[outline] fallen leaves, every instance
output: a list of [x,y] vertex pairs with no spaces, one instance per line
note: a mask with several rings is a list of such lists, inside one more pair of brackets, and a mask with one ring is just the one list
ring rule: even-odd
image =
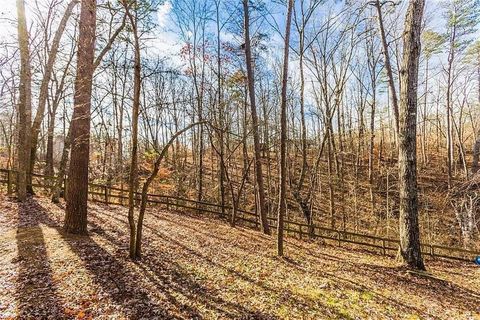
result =
[[64,209],[41,197],[35,197],[22,204],[0,196],[0,285],[0,318],[93,319],[271,319],[281,318],[330,319],[391,318],[479,319],[480,268],[459,262],[428,261],[429,276],[421,276],[398,269],[393,260],[365,252],[336,248],[287,238],[287,259],[278,259],[275,255],[274,239],[252,230],[230,227],[225,223],[210,217],[166,212],[152,207],[147,213],[145,225],[145,245],[143,261],[133,262],[127,258],[128,233],[125,207],[89,204],[89,237],[68,236],[60,230]]

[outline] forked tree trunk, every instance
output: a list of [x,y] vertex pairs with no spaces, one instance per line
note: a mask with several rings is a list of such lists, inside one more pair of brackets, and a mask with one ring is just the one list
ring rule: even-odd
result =
[[154,167],[152,172],[143,184],[142,189],[141,195],[140,210],[138,218],[137,223],[135,238],[129,242],[135,244],[134,251],[134,259],[141,259],[142,243],[143,222],[146,208],[148,200],[148,191],[151,184],[156,177],[159,171],[161,163],[163,159],[166,155],[169,148],[178,137],[185,132],[189,130],[195,126],[204,124],[204,122],[196,122],[175,133],[166,144],[161,151],[154,164]]
[[294,9],[293,17],[295,26],[298,32],[299,42],[299,46],[298,50],[299,60],[300,90],[300,118],[301,140],[301,146],[302,162],[300,176],[296,185],[292,192],[292,194],[298,205],[306,221],[309,226],[308,231],[310,237],[313,237],[314,230],[313,225],[313,220],[311,208],[311,188],[308,192],[307,196],[302,195],[305,179],[309,174],[309,168],[307,160],[307,129],[305,113],[305,85],[304,58],[305,52],[311,44],[305,43],[306,39],[305,31],[308,23],[312,17],[316,8],[320,5],[320,1],[309,3],[309,6],[306,12],[304,6],[306,1],[300,0],[299,7],[300,21],[297,20],[297,16]]
[[[64,93],[65,82],[67,74],[74,56],[73,51],[67,63],[67,64],[63,70],[63,74],[61,78],[59,86],[57,87],[55,96],[53,99],[51,110],[49,110],[48,133],[47,141],[46,164],[45,174],[49,176],[54,176],[54,161],[53,157],[54,141],[54,137],[55,119],[57,110],[61,100]],[[54,191],[55,185],[55,181],[53,181],[52,186],[52,191]],[[63,172],[60,176],[63,178],[65,170],[63,166]],[[68,138],[65,139],[64,148],[68,139]],[[63,159],[63,152],[62,154],[62,161]],[[66,163],[66,160],[63,161]],[[69,150],[69,146],[67,150]],[[61,179],[60,184],[61,185]]]
[[38,106],[31,130],[31,142],[30,159],[28,171],[28,185],[29,191],[34,192],[31,185],[32,181],[32,175],[36,159],[38,140],[41,125],[44,118],[46,104],[48,97],[48,89],[49,87],[54,65],[60,45],[60,41],[69,18],[72,13],[74,8],[79,1],[77,0],[72,0],[68,5],[63,15],[59,25],[55,33],[53,41],[50,48],[47,62],[43,78],[40,87]]
[[403,50],[403,60],[400,75],[401,82],[399,132],[399,186],[400,200],[399,207],[400,211],[399,218],[400,244],[399,257],[408,267],[421,270],[425,269],[421,253],[418,214],[416,143],[416,125],[418,78],[418,67],[419,63],[421,26],[425,0],[410,0],[405,21],[405,28],[403,36],[404,45]]
[[72,147],[67,186],[66,205],[66,211],[64,227],[67,232],[79,234],[86,234],[87,228],[88,173],[90,134],[90,115],[92,84],[94,68],[94,56],[96,21],[96,0],[82,0],[79,27],[78,52],[77,59],[77,72],[75,82],[74,109],[71,124],[71,139]]

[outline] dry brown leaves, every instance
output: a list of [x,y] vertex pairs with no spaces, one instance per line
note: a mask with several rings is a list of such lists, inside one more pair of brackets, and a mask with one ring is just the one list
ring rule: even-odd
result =
[[153,208],[148,211],[145,225],[144,258],[138,264],[127,259],[127,210],[121,207],[89,204],[89,237],[68,236],[61,231],[64,208],[50,203],[47,198],[35,197],[22,204],[0,195],[0,318],[51,319],[278,319],[419,319],[480,319],[480,268],[464,263],[441,261],[427,261],[430,276],[413,274],[398,267],[392,259],[368,253],[338,248],[292,239],[287,240],[287,259],[278,259],[275,255],[274,239],[252,230],[230,227],[223,222],[209,217],[168,212]]

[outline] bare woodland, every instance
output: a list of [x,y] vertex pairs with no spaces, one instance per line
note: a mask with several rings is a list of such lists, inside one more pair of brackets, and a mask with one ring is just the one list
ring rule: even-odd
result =
[[[348,232],[399,241],[391,262],[412,274],[444,268],[425,257],[426,244],[464,249],[466,260],[474,260],[473,252],[480,252],[480,2],[476,0],[341,1],[325,0],[289,0],[283,1],[235,0],[16,0],[15,16],[0,16],[6,31],[0,38],[0,168],[9,174],[0,186],[0,192],[35,211],[31,201],[52,202],[52,215],[47,225],[60,229],[63,235],[88,239],[102,223],[96,206],[92,224],[89,183],[107,186],[104,190],[121,190],[126,210],[105,206],[101,210],[121,213],[121,224],[108,218],[104,228],[119,228],[116,244],[124,263],[149,264],[158,249],[152,230],[159,227],[180,233],[171,223],[161,224],[162,213],[153,212],[149,201],[156,195],[169,196],[195,204],[188,213],[215,219],[201,225],[208,229],[217,224],[229,242],[246,226],[241,212],[253,212],[260,241],[249,235],[248,242],[262,250],[260,262],[269,251],[283,263],[303,258],[290,243],[287,222],[304,224],[306,247],[316,241],[316,226],[343,232],[345,242]],[[219,317],[270,318],[266,315],[233,308],[230,313]],[[215,318],[214,314],[162,314],[166,318]],[[478,305],[449,301],[454,306],[478,316]],[[166,218],[195,224],[192,217],[172,214],[170,205]],[[342,313],[316,315],[321,318],[350,318]],[[49,213],[32,213],[33,219],[47,219]],[[418,312],[420,316],[441,318],[447,315]],[[218,213],[208,213],[211,204],[218,206]],[[466,313],[451,313],[452,318],[461,318]],[[288,309],[275,317],[289,317]],[[301,316],[291,310],[293,319]],[[320,246],[314,251],[330,250]],[[389,318],[381,313],[373,317]]]

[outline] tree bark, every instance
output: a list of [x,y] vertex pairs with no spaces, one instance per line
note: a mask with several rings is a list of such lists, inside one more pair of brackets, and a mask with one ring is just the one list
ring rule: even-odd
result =
[[255,99],[254,72],[252,62],[252,58],[250,41],[249,26],[250,22],[249,17],[249,0],[243,0],[244,17],[245,54],[247,73],[248,90],[250,101],[250,105],[252,120],[252,129],[254,144],[255,170],[259,203],[259,219],[260,217],[262,231],[266,234],[270,234],[270,229],[268,224],[267,215],[266,201],[263,178],[263,173],[261,159],[261,151],[259,137],[259,124]]
[[397,96],[396,91],[391,64],[387,41],[383,22],[382,7],[379,0],[376,0],[374,4],[377,10],[379,27],[385,60],[385,67],[387,74],[388,78],[388,82],[392,99],[392,104],[394,113],[395,121],[395,128],[398,133],[399,126],[399,110]]
[[[129,177],[129,191],[128,195],[129,203],[128,217],[130,232],[129,254],[131,259],[135,259],[136,257],[135,241],[136,235],[136,229],[134,217],[135,195],[138,177],[138,123],[140,104],[141,82],[141,69],[140,46],[137,25],[137,17],[133,15],[128,6],[124,1],[123,4],[132,28],[132,32],[134,37],[134,92],[132,108],[132,138],[131,163]],[[134,8],[136,5],[136,0],[133,4]]]
[[92,84],[94,68],[94,56],[96,21],[96,0],[82,0],[79,28],[79,33],[77,61],[77,72],[75,82],[74,109],[71,124],[72,135],[71,140],[72,147],[67,186],[66,205],[66,211],[64,227],[67,233],[87,234],[87,215],[89,156],[90,128],[90,115]]
[[18,38],[20,53],[20,81],[19,92],[18,115],[17,170],[17,196],[20,201],[24,201],[26,199],[28,180],[28,166],[30,162],[31,126],[31,74],[29,44],[29,38],[25,13],[25,5],[24,0],[17,0],[18,30]]
[[72,13],[74,8],[79,1],[77,0],[72,0],[68,5],[66,10],[55,33],[51,48],[50,49],[44,75],[40,87],[38,106],[32,126],[31,131],[31,142],[30,159],[28,173],[28,185],[29,191],[33,193],[33,189],[31,185],[32,181],[32,172],[33,174],[36,158],[38,140],[41,124],[44,118],[46,104],[48,96],[48,90],[53,71],[54,64],[56,60],[61,38],[65,29],[68,20]]
[[64,181],[68,159],[69,154],[71,145],[71,128],[70,126],[64,141],[64,147],[62,153],[61,159],[58,172],[56,178],[52,193],[52,202],[59,203],[60,196],[62,187],[62,184],[67,181]]
[[480,131],[478,134],[477,132],[477,137],[474,144],[473,149],[472,165],[471,170],[472,175],[476,173],[478,171],[479,167],[480,147]]
[[403,36],[403,60],[400,75],[401,82],[399,132],[399,185],[400,201],[399,206],[400,210],[399,219],[400,243],[399,257],[409,268],[424,270],[425,266],[422,259],[418,219],[418,199],[417,190],[416,127],[417,104],[418,72],[420,49],[420,40],[422,19],[424,7],[424,0],[410,0],[405,21],[405,28]]
[[286,206],[287,198],[286,200],[287,176],[287,165],[286,161],[287,156],[286,152],[287,136],[287,117],[286,119],[287,100],[288,67],[291,19],[294,0],[289,0],[288,2],[284,50],[281,97],[281,104],[280,109],[281,113],[280,120],[280,165],[279,180],[280,184],[279,189],[279,205],[277,221],[277,253],[279,257],[284,255],[283,237],[284,230],[284,219],[286,212]]

